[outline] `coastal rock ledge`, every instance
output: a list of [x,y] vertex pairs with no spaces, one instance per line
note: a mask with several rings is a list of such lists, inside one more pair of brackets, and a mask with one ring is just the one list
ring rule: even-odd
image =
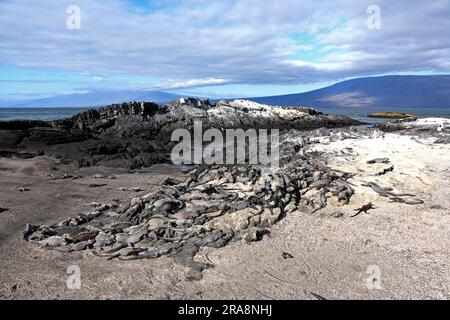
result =
[[70,118],[48,122],[38,121],[16,121],[0,122],[0,156],[9,156],[32,157],[38,155],[46,155],[59,158],[68,163],[73,163],[80,167],[100,165],[133,169],[169,161],[169,155],[174,145],[170,140],[172,131],[181,127],[192,131],[195,121],[201,121],[203,129],[216,128],[221,130],[238,128],[245,129],[254,129],[307,130],[324,127],[328,128],[358,125],[362,123],[345,116],[327,115],[309,108],[268,106],[245,100],[241,100],[212,102],[194,98],[184,98],[162,105],[149,102],[132,102],[112,105],[97,109],[93,109],[76,115]]

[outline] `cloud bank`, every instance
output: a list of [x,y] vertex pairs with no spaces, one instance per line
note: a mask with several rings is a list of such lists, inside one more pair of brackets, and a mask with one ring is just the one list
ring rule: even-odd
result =
[[[412,1],[395,1],[379,0],[376,4],[381,10],[381,29],[372,31],[366,26],[369,15],[366,11],[373,1],[359,1],[339,0],[334,1],[254,0],[209,1],[205,0],[167,1],[72,0],[68,1],[40,0],[2,0],[0,4],[0,63],[32,68],[42,68],[83,72],[92,72],[94,81],[100,81],[112,74],[128,74],[157,77],[165,80],[160,83],[147,84],[153,88],[181,88],[228,84],[262,84],[281,85],[304,84],[339,80],[350,77],[403,72],[450,72],[450,0]],[[68,16],[66,11],[71,4],[81,8],[81,30],[68,30],[66,24]]]

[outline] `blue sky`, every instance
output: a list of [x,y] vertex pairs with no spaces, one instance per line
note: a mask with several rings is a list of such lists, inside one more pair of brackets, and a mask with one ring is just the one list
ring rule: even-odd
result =
[[[99,90],[160,90],[213,97],[258,96],[304,92],[355,77],[391,74],[450,74],[450,38],[445,30],[450,30],[450,0],[410,1],[377,1],[381,19],[379,29],[371,29],[366,24],[373,14],[366,11],[373,1],[337,0],[333,1],[269,0],[112,0],[107,2],[98,0],[1,0],[0,5],[0,100],[20,100]],[[66,23],[69,16],[67,9],[71,4],[80,7],[81,28],[77,30],[68,29]]]

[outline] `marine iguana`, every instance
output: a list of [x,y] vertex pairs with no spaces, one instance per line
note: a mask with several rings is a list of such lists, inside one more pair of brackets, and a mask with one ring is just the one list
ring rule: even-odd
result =
[[357,213],[351,217],[355,217],[357,216],[363,212],[367,214],[368,214],[368,211],[372,209],[376,209],[375,208],[372,202],[371,202],[367,204],[358,209],[356,209]]
[[378,158],[371,160],[367,161],[367,164],[372,164],[381,163],[386,164],[390,162],[390,159],[388,158]]

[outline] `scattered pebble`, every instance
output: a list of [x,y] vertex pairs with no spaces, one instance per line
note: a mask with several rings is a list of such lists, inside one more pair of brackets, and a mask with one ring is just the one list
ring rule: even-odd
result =
[[108,175],[106,176],[102,174],[97,174],[93,175],[93,178],[96,179],[109,179],[111,180],[116,179],[116,176],[112,175]]
[[284,259],[293,259],[294,257],[292,254],[285,252],[284,251],[282,255]]
[[88,187],[91,188],[96,188],[103,187],[107,186],[107,184],[103,184],[91,183],[93,184],[89,184]]
[[16,189],[20,192],[26,192],[32,190],[30,188],[24,187],[20,187]]

